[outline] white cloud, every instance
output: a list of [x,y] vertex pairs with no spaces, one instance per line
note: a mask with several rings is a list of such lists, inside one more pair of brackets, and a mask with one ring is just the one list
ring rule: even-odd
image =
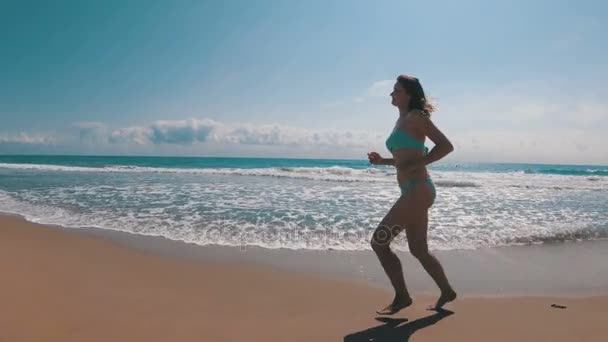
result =
[[577,92],[571,85],[562,85],[544,86],[528,84],[511,84],[475,91],[463,92],[457,89],[452,89],[450,97],[444,98],[441,104],[441,109],[436,116],[444,118],[451,125],[460,129],[478,128],[509,129],[516,131],[539,129],[550,127],[556,127],[565,128],[574,126],[580,128],[596,129],[598,125],[608,125],[608,103],[606,98],[600,94],[585,93],[582,89]]
[[227,124],[204,118],[200,119],[178,120],[172,121],[168,120],[158,121],[146,126],[111,129],[101,123],[82,123],[77,125],[81,142],[103,144],[131,144],[144,145],[148,144],[161,145],[197,145],[207,143],[241,145],[296,146],[333,146],[343,148],[351,148],[362,147],[378,143],[378,135],[365,131],[343,130],[311,130],[292,126],[277,124]]
[[590,127],[603,124],[608,127],[608,107],[606,104],[596,100],[588,99],[575,105],[572,112],[573,115],[566,117],[570,119],[573,124],[581,125]]
[[18,144],[35,145],[39,144],[44,145],[52,144],[56,143],[56,139],[52,136],[43,134],[30,134],[23,132],[16,134],[0,134],[0,144]]
[[167,121],[157,121],[150,126],[151,134],[150,139],[153,143],[158,144],[168,143],[171,144],[192,144],[206,141],[209,135],[214,129],[220,125],[218,122],[208,119],[191,119],[189,120]]
[[393,89],[393,87],[396,81],[394,80],[381,80],[373,82],[361,95],[352,98],[352,102],[359,104],[371,100],[376,100],[382,98],[387,100],[389,96]]
[[591,135],[588,131],[574,128],[546,128],[539,130],[531,131],[487,130],[472,130],[464,132],[455,132],[449,135],[456,147],[455,155],[459,160],[468,161],[502,162],[551,163],[561,164],[566,163],[589,164],[608,164],[608,148],[604,145],[601,135]]
[[512,84],[466,93],[453,91],[453,97],[443,100],[442,109],[433,117],[437,124],[456,145],[454,156],[465,161],[552,163],[581,163],[608,164],[608,146],[602,141],[608,126],[608,101],[598,93],[593,94],[558,84],[552,85]]
[[291,126],[275,124],[269,125],[255,125],[243,124],[245,125],[226,126],[222,126],[218,133],[214,135],[214,142],[243,144],[250,145],[271,145],[294,146],[302,145],[311,146],[361,147],[366,145],[375,139],[374,135],[364,131],[353,131],[347,130],[343,131],[333,130],[310,130]]
[[394,83],[395,85],[396,80],[380,80],[382,81],[377,81],[372,84],[367,90],[366,96],[370,97],[374,97],[376,98],[381,97],[385,98],[389,96],[393,89]]
[[354,103],[355,104],[361,104],[365,102],[372,102],[369,100],[375,100],[382,99],[389,102],[391,101],[386,99],[388,99],[393,89],[396,80],[380,80],[374,82],[368,87],[362,91],[362,93],[356,96],[351,97],[350,99],[333,101],[322,105],[321,106],[322,109],[329,109],[339,107],[344,107]]
[[139,145],[144,145],[150,142],[150,138],[152,134],[152,130],[148,128],[140,127],[129,127],[125,128],[121,128],[113,130],[110,134],[108,141],[114,144],[124,144],[133,143]]
[[79,139],[82,143],[95,145],[101,143],[106,143],[108,138],[108,129],[105,124],[98,122],[83,122],[74,124],[79,130]]
[[[450,96],[441,96],[440,111],[433,115],[433,120],[455,145],[457,150],[447,159],[457,161],[608,164],[608,146],[604,142],[605,133],[608,129],[608,95],[597,89],[592,93],[580,87],[572,88],[570,84],[522,82],[499,86],[485,86],[473,92],[469,86],[466,93],[462,85],[450,87],[443,85],[441,92]],[[352,158],[365,158],[365,152],[375,150],[386,156],[390,155],[384,146],[384,140],[389,132],[395,118],[389,115],[394,109],[387,103],[373,100],[370,95],[390,84],[388,80],[375,82],[363,95],[370,100],[359,104],[351,102],[335,110],[343,114],[323,112],[324,120],[318,124],[319,130],[276,123],[257,124],[223,122],[206,118],[194,118],[186,120],[163,120],[130,127],[115,127],[99,122],[78,123],[78,132],[61,136],[22,133],[9,137],[0,135],[3,151],[10,150],[7,141],[42,144],[55,143],[58,147],[71,146],[71,151],[89,153],[202,155]],[[427,140],[428,147],[434,144]]]

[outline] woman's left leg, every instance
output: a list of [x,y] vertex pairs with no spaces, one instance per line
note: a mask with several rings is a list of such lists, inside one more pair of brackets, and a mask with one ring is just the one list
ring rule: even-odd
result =
[[427,238],[428,226],[428,211],[434,200],[435,194],[431,184],[422,184],[412,187],[411,192],[412,198],[416,198],[420,200],[414,202],[410,208],[413,212],[409,224],[406,225],[406,233],[409,247],[411,254],[419,260],[423,267],[436,283],[441,291],[441,295],[436,304],[435,308],[439,309],[448,302],[452,301],[456,298],[456,294],[449,282],[442,266],[438,260],[428,249],[428,242]]

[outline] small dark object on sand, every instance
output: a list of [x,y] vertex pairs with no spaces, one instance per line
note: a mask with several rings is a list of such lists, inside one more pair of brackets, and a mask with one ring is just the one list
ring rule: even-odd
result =
[[552,304],[551,307],[556,308],[562,309],[566,309],[568,307],[556,304]]

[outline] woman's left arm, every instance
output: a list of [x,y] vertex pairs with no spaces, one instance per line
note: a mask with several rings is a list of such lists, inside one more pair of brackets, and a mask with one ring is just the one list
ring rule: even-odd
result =
[[427,116],[417,115],[415,119],[417,125],[429,139],[435,143],[435,145],[429,153],[419,161],[424,165],[427,165],[441,159],[453,151],[454,147],[447,137],[435,125]]

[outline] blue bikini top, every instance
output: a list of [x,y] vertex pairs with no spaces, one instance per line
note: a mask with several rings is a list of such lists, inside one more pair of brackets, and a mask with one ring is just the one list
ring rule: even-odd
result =
[[395,128],[386,141],[386,146],[389,151],[393,152],[394,150],[410,148],[408,149],[418,149],[424,151],[424,155],[428,155],[428,149],[422,141],[417,140],[410,135],[404,131]]

